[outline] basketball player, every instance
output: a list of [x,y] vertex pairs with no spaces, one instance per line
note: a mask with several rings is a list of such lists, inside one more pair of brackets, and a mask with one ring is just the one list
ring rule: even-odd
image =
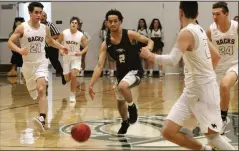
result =
[[[57,42],[51,37],[49,28],[44,25],[40,23],[40,17],[44,6],[38,2],[31,2],[28,7],[29,12],[30,16],[30,20],[19,25],[9,39],[8,43],[8,47],[13,50],[19,53],[23,56],[23,65],[22,69],[24,77],[26,81],[26,85],[28,90],[30,94],[33,99],[38,99],[39,105],[40,116],[35,118],[34,119],[35,123],[40,127],[43,132],[45,128],[45,123],[46,115],[48,110],[48,106],[46,94],[46,86],[48,79],[48,61],[45,57],[45,51],[44,49],[46,41],[50,45],[58,49],[67,51],[67,49],[63,46]],[[15,45],[14,41],[20,37],[20,42],[21,48]],[[65,52],[60,52],[63,53]]]
[[220,54],[221,58],[215,70],[217,77],[218,84],[220,85],[221,107],[221,115],[223,122],[223,126],[220,134],[224,134],[226,126],[230,121],[230,120],[227,116],[229,106],[230,96],[230,90],[236,83],[238,79],[238,22],[237,22],[233,20],[229,20],[228,16],[229,14],[229,10],[226,2],[218,2],[214,4],[213,3],[212,12],[214,21],[215,22],[210,25],[210,27],[207,32],[208,37],[216,47]]
[[[108,11],[105,17],[108,23],[108,26],[110,30],[110,33],[106,40],[102,44],[100,50],[99,59],[98,63],[94,71],[89,87],[89,93],[91,98],[94,99],[94,94],[93,87],[96,82],[100,76],[103,68],[107,52],[108,52],[111,57],[116,61],[117,75],[116,75],[118,83],[115,87],[115,92],[118,103],[117,101],[118,110],[120,114],[123,121],[121,127],[118,132],[118,134],[125,134],[130,124],[136,123],[138,115],[136,106],[133,100],[132,95],[130,89],[138,85],[143,74],[143,70],[139,54],[139,50],[136,46],[132,45],[132,41],[134,40],[148,44],[149,49],[153,49],[153,41],[146,37],[134,31],[130,30],[122,29],[122,25],[123,17],[121,13],[117,10],[112,10]],[[129,119],[128,116],[126,102],[128,103]]]
[[[80,24],[80,19],[77,17],[72,17],[70,20],[70,27],[69,29],[65,29],[60,35],[58,40],[60,43],[63,42],[63,45],[70,49],[67,55],[64,55],[63,53],[63,73],[67,82],[71,81],[71,90],[70,99],[69,97],[70,102],[76,102],[76,98],[75,94],[78,82],[77,79],[77,74],[82,70],[81,65],[81,61],[82,57],[81,56],[87,52],[88,48],[87,40],[85,36],[84,36],[82,32],[78,31],[78,28]],[[82,44],[83,49],[84,50],[80,51],[80,47]]]
[[[217,64],[220,58],[220,56],[218,52],[208,39],[205,31],[195,22],[198,15],[198,3],[195,1],[181,1],[179,14],[180,22],[182,28],[178,34],[175,46],[168,55],[157,55],[150,52],[147,47],[142,48],[141,56],[156,62],[156,63],[166,65],[177,65],[182,56],[185,63],[185,87],[182,94],[170,111],[164,123],[162,130],[162,134],[164,138],[178,145],[189,149],[198,150],[210,150],[214,147],[220,150],[234,150],[234,148],[226,141],[223,138],[219,133],[222,125],[222,121],[220,116],[220,101],[219,88],[216,79],[215,73],[213,69]],[[203,145],[192,137],[178,131],[183,127],[193,130],[197,125],[198,123],[200,128],[205,135],[210,146]]]

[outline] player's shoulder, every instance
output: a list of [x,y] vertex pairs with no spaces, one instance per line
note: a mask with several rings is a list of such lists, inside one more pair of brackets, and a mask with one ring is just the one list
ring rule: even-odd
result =
[[210,24],[209,29],[210,30],[214,30],[212,31],[217,30],[217,26],[215,22],[214,22]]
[[196,28],[191,25],[189,25],[185,27],[180,30],[178,34],[178,37],[187,37],[192,35],[192,30],[193,32]]
[[64,34],[68,34],[70,31],[70,29],[68,28],[66,29],[65,29],[61,32]]

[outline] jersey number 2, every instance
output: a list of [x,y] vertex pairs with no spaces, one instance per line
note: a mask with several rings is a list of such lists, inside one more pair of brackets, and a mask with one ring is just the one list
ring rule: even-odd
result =
[[119,56],[119,62],[121,63],[125,63],[125,56],[126,55],[122,54],[120,55]]

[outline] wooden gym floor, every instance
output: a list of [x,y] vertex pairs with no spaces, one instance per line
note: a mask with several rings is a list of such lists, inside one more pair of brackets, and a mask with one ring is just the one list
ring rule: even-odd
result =
[[[115,95],[112,87],[116,78],[108,77],[102,77],[95,85],[96,98],[93,102],[89,96],[87,90],[90,81],[90,77],[78,78],[82,82],[81,86],[77,91],[77,102],[74,104],[68,102],[69,89],[69,85],[62,86],[60,77],[52,76],[50,81],[49,94],[48,98],[49,106],[47,121],[47,129],[45,133],[41,133],[32,125],[32,117],[38,116],[38,103],[31,99],[26,88],[25,84],[21,84],[15,83],[18,81],[16,77],[0,77],[0,150],[17,150],[21,149],[28,150],[88,150],[92,149],[115,150],[145,149],[150,150],[174,150],[183,149],[174,144],[164,140],[161,135],[160,130],[163,124],[163,121],[170,109],[180,95],[183,89],[183,77],[178,75],[168,75],[162,78],[143,78],[141,84],[136,88],[132,89],[135,101],[138,105],[139,111],[139,117],[138,122],[130,127],[126,136],[120,138],[115,136],[120,126],[120,120],[116,105]],[[225,138],[238,150],[238,92],[236,87],[231,99],[229,116],[231,120],[230,124],[227,129]],[[91,128],[92,135],[88,141],[84,143],[78,143],[73,140],[70,135],[70,130],[73,124],[79,122],[86,122]],[[200,141],[206,143],[206,139],[199,131],[195,130],[192,135]]]

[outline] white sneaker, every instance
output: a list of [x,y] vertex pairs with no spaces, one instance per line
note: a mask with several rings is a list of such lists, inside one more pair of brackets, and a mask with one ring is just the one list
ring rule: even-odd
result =
[[150,77],[152,77],[153,73],[152,72],[147,75]]
[[34,117],[33,119],[34,123],[40,130],[44,132],[45,130],[45,121],[43,116],[39,116],[41,117]]
[[230,122],[230,118],[227,116],[225,121],[223,121],[222,130],[221,128],[220,134],[223,135],[225,134],[226,127]]
[[70,98],[69,96],[69,101],[72,102],[76,102],[76,97],[74,93],[71,93]]

